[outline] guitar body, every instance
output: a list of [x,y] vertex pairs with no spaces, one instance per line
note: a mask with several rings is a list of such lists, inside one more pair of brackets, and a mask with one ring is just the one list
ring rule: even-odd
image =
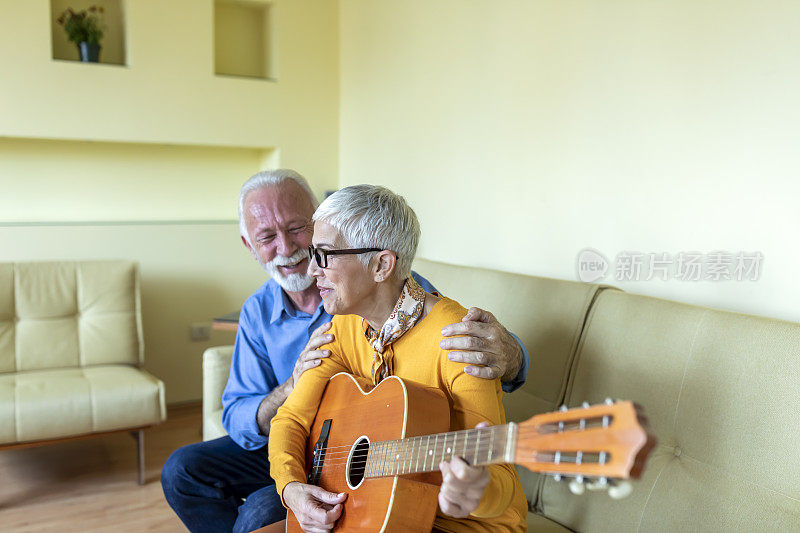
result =
[[[331,378],[325,390],[308,439],[306,462],[307,474],[312,471],[314,447],[321,435],[324,421],[331,420],[325,454],[317,485],[333,493],[347,492],[348,496],[341,516],[332,531],[388,531],[431,531],[438,504],[438,492],[442,476],[438,473],[419,474],[362,479],[354,488],[349,480],[346,462],[351,450],[358,440],[366,436],[371,443],[449,431],[449,404],[443,393],[438,389],[402,380],[394,376],[386,378],[376,387],[366,392],[370,385],[349,374],[341,373]],[[294,533],[303,531],[292,513],[288,511],[286,531]]]

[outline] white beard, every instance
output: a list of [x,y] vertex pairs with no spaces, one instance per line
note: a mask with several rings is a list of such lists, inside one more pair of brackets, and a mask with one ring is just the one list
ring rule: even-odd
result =
[[299,292],[304,290],[311,286],[315,281],[313,277],[304,272],[285,275],[278,269],[278,266],[284,266],[293,265],[301,261],[307,256],[307,251],[303,250],[299,250],[289,258],[278,255],[271,261],[267,263],[263,263],[258,259],[262,267],[268,274],[273,279],[287,292]]

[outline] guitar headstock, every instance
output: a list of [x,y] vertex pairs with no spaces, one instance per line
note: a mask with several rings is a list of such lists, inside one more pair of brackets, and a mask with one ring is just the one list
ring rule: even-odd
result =
[[[655,437],[648,432],[646,419],[640,407],[629,401],[614,402],[609,399],[605,403],[591,406],[585,402],[581,408],[567,409],[565,405],[558,411],[535,416],[519,424],[515,458],[514,462],[533,471],[552,475],[558,480],[568,476],[574,478],[569,486],[574,493],[583,493],[583,482],[588,481],[586,486],[591,489],[601,489],[614,486],[614,481],[640,477],[646,459],[655,444]],[[622,487],[610,490],[612,496],[624,496]]]

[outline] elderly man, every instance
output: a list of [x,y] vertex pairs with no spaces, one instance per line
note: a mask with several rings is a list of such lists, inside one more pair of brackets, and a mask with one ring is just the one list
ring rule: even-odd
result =
[[[239,199],[239,216],[242,241],[271,278],[243,303],[228,384],[223,395],[223,424],[229,436],[180,448],[172,454],[163,468],[162,483],[166,499],[191,532],[250,531],[285,518],[285,511],[270,476],[266,450],[271,420],[294,387],[303,372],[318,365],[330,352],[320,348],[334,339],[327,332],[332,317],[325,312],[319,290],[307,273],[308,263],[307,249],[312,239],[312,218],[317,203],[305,179],[291,169],[256,173],[242,186]],[[449,351],[450,361],[470,363],[463,371],[479,379],[501,378],[504,390],[510,392],[524,383],[528,366],[528,355],[521,343],[488,312],[472,307],[462,321],[443,328],[440,347]],[[417,273],[411,273],[426,291],[435,293],[435,288]]]

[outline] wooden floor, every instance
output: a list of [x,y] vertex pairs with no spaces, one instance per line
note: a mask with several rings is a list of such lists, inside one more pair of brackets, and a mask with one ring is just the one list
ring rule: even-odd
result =
[[0,532],[181,532],[186,530],[164,499],[160,482],[161,468],[172,451],[180,446],[201,440],[201,405],[170,408],[167,422],[145,431],[146,467],[146,486],[137,485],[136,441],[126,432],[30,448],[0,451]]

